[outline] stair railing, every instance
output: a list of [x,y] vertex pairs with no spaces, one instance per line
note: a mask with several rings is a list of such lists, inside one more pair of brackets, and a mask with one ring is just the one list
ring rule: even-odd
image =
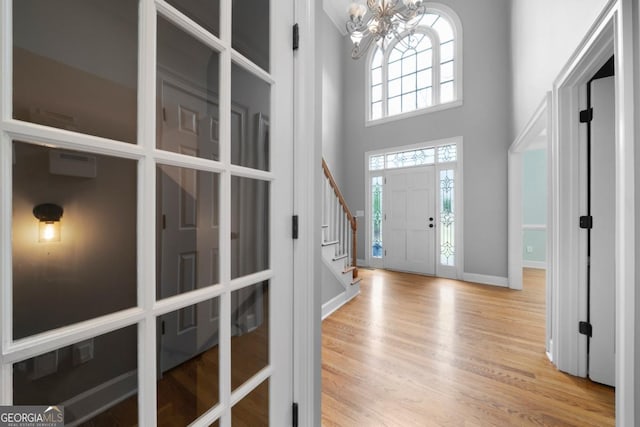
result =
[[323,222],[323,237],[325,241],[330,241],[337,242],[335,246],[336,253],[335,259],[345,258],[345,268],[353,268],[353,279],[357,278],[358,274],[356,260],[357,262],[357,222],[348,207],[344,198],[333,177],[325,160],[323,158],[322,165],[325,177],[323,188],[323,210],[322,214]]

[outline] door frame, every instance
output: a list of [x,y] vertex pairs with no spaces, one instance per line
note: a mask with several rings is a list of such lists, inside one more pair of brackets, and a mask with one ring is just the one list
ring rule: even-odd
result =
[[[545,148],[547,155],[547,194],[551,195],[551,158],[550,154],[552,113],[552,92],[548,92],[523,130],[510,147],[508,151],[508,288],[516,290],[523,290],[523,228],[524,224],[523,215],[523,156],[526,151],[538,148]],[[548,203],[546,227],[547,232],[546,245],[546,254],[545,293],[546,297],[545,312],[545,347],[548,358],[553,361],[553,336],[552,332],[553,318],[552,314],[553,286],[551,279],[553,267],[552,246],[551,240],[552,226],[550,219],[552,215],[552,203]]]
[[584,263],[580,259],[586,243],[581,241],[577,220],[581,213],[580,198],[581,185],[580,142],[587,130],[581,128],[578,119],[578,110],[586,108],[586,100],[580,93],[590,79],[611,56],[615,55],[616,85],[616,270],[616,425],[635,425],[636,416],[634,406],[636,398],[635,381],[638,376],[636,369],[636,335],[635,245],[636,241],[634,152],[635,126],[634,108],[635,96],[634,56],[637,52],[633,26],[635,9],[631,0],[610,0],[553,84],[551,161],[552,179],[551,201],[552,205],[552,254],[553,310],[554,361],[559,369],[574,375],[586,376],[587,338],[578,333],[578,322],[586,319],[586,285],[579,275]]
[[455,215],[455,226],[456,264],[450,267],[441,264],[439,254],[440,241],[439,233],[436,233],[435,270],[435,276],[463,280],[465,276],[464,271],[464,235],[463,231],[464,223],[464,180],[463,167],[464,163],[463,148],[463,136],[457,136],[449,138],[427,141],[420,143],[369,151],[364,154],[365,196],[365,214],[364,218],[365,226],[365,253],[364,260],[367,266],[383,268],[384,261],[378,261],[374,262],[369,250],[371,246],[371,177],[376,176],[386,176],[387,169],[376,170],[370,171],[368,166],[370,156],[396,152],[407,151],[422,148],[438,147],[455,143],[457,147],[456,162],[434,162],[435,170],[436,217],[438,226],[440,222],[440,209],[439,174],[441,170],[451,169],[455,171],[455,182],[454,193],[456,210]]

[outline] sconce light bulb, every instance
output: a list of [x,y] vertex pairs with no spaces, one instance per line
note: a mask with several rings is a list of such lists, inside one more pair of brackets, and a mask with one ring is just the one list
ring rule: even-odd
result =
[[51,241],[55,236],[55,227],[53,222],[46,222],[44,226],[43,239],[47,241]]

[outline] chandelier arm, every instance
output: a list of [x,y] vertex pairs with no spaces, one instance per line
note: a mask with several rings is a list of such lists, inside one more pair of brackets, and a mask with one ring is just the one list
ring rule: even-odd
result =
[[361,40],[360,44],[354,44],[352,51],[352,58],[357,59],[361,58],[369,49],[375,38],[373,35],[369,34]]

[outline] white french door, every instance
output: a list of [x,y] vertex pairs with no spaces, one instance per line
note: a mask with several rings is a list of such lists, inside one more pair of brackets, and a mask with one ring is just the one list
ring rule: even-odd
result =
[[387,171],[386,176],[385,198],[383,203],[385,219],[384,224],[384,239],[385,245],[384,268],[433,275],[435,274],[436,217],[435,206],[436,195],[434,190],[435,184],[435,165],[426,167],[402,169]]
[[[64,406],[67,425],[161,425],[234,426],[287,425],[291,418],[292,387],[293,247],[290,232],[293,203],[293,55],[290,42],[294,1],[234,0],[64,0],[53,2],[4,0],[0,8],[0,263],[1,345],[0,404]],[[58,242],[39,236],[40,223],[33,210],[38,206],[57,206],[63,215],[45,220],[60,227]]]

